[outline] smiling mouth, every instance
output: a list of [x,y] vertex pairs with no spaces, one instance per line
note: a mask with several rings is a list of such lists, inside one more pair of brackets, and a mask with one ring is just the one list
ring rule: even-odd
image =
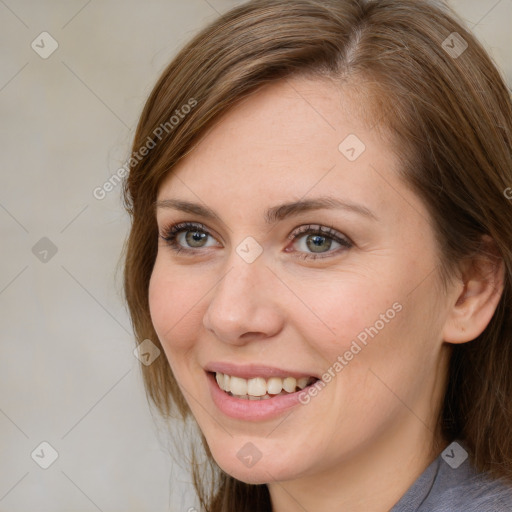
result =
[[272,377],[267,379],[260,377],[246,379],[217,372],[208,372],[215,377],[215,379],[220,389],[230,396],[244,400],[267,400],[278,396],[289,395],[302,390],[320,380],[315,377],[305,377],[297,379],[293,377],[280,378],[278,377]]

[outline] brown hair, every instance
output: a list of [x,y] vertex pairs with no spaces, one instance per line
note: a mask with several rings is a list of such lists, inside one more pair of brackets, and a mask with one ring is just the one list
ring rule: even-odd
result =
[[[512,185],[512,105],[505,82],[481,45],[444,3],[420,0],[254,0],[233,9],[202,30],[171,62],[156,84],[142,112],[133,143],[134,153],[146,144],[180,107],[195,101],[195,108],[164,134],[152,149],[132,167],[124,187],[124,202],[133,224],[125,248],[125,293],[137,342],[148,338],[160,345],[149,314],[148,286],[157,252],[157,226],[153,204],[161,181],[186,154],[219,116],[263,84],[300,74],[334,79],[343,84],[356,79],[362,81],[371,106],[370,116],[392,133],[392,148],[400,159],[404,179],[424,201],[430,212],[442,255],[441,275],[450,278],[464,257],[478,253],[483,234],[493,238],[505,266],[505,288],[494,315],[484,332],[473,341],[453,346],[444,404],[440,405],[439,424],[447,440],[463,439],[470,450],[470,460],[480,470],[512,481],[512,230],[511,205],[503,191]],[[205,451],[211,463],[208,487],[204,475],[193,465],[194,483],[203,508],[209,512],[271,510],[267,485],[249,485],[235,480],[217,467],[201,434]],[[176,410],[185,420],[191,413],[164,356],[142,370],[147,395],[165,418]],[[451,48],[463,40],[469,45],[460,56],[449,52]]]

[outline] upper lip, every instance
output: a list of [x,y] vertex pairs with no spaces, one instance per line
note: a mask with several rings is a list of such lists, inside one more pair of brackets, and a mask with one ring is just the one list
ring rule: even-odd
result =
[[212,362],[205,365],[204,369],[209,372],[216,372],[246,379],[261,377],[267,379],[273,377],[284,378],[289,377],[293,377],[297,379],[305,377],[312,377],[319,378],[312,373],[298,371],[268,366],[261,364],[255,364],[243,365],[226,362]]

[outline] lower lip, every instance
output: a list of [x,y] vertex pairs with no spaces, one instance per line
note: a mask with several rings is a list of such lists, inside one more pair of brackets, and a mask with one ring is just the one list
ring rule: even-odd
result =
[[209,383],[210,390],[213,401],[220,411],[229,417],[251,421],[261,421],[273,418],[278,416],[285,411],[301,404],[299,400],[299,394],[307,389],[284,395],[276,396],[272,398],[263,400],[259,400],[239,399],[228,394],[219,387],[216,381],[215,374],[207,373],[207,379]]

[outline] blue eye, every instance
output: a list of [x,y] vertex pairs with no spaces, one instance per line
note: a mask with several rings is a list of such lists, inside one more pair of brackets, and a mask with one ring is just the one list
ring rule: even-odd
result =
[[288,238],[294,241],[298,241],[299,249],[298,257],[305,259],[315,259],[327,257],[334,253],[338,253],[340,248],[344,250],[354,247],[352,241],[332,228],[318,225],[307,225],[299,228],[292,233]]
[[[315,259],[324,258],[351,248],[354,244],[349,238],[330,227],[318,225],[303,225],[290,234],[287,238],[293,241],[299,246],[298,250],[285,249],[286,252],[297,253],[297,257],[304,259]],[[209,232],[205,226],[199,223],[184,222],[169,226],[160,237],[177,253],[181,252],[192,255],[198,253],[197,249],[216,246],[217,242]]]
[[159,235],[177,252],[183,251],[188,252],[194,252],[194,249],[205,247],[209,247],[216,244],[208,244],[208,239],[211,235],[202,224],[185,222],[173,225],[166,229],[163,235]]

